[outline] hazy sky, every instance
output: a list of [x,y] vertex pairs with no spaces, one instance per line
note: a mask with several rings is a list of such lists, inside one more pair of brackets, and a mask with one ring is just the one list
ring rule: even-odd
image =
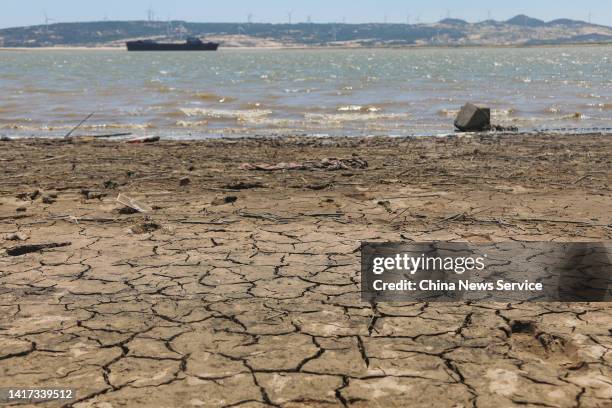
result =
[[612,26],[612,0],[514,0],[502,1],[480,0],[442,0],[412,1],[390,0],[304,0],[300,1],[282,0],[120,0],[2,0],[2,11],[0,15],[0,27],[40,24],[44,22],[45,11],[50,20],[62,22],[73,21],[146,19],[148,9],[154,10],[156,18],[161,20],[176,19],[204,22],[229,22],[246,21],[250,12],[254,22],[287,22],[291,11],[293,22],[307,21],[309,15],[313,22],[345,21],[349,23],[368,22],[407,22],[432,22],[448,16],[473,21],[485,20],[489,15],[494,19],[503,20],[522,13],[546,20],[564,17],[588,21],[590,15],[593,22]]

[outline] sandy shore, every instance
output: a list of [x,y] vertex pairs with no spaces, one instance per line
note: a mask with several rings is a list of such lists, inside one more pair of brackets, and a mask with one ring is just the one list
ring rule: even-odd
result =
[[[481,407],[498,406],[603,407],[612,405],[612,304],[366,304],[359,301],[359,241],[450,240],[481,242],[511,240],[611,240],[612,142],[608,136],[582,135],[578,136],[521,136],[403,139],[376,138],[191,141],[133,145],[107,141],[74,142],[35,140],[1,142],[0,220],[0,387],[74,387],[78,400],[65,406],[87,407],[262,406],[299,407]],[[367,169],[258,171],[239,168],[244,163],[303,162],[334,157],[366,159]],[[3,249],[44,242],[66,246],[10,257]],[[153,209],[149,214],[131,214],[114,200],[121,193]]]

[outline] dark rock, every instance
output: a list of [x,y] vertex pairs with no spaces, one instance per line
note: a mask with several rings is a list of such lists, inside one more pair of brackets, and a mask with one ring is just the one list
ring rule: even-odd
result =
[[491,129],[491,114],[489,108],[481,108],[467,102],[461,109],[456,118],[454,124],[457,129],[464,132],[469,132],[486,131]]
[[536,329],[536,327],[535,323],[531,321],[518,320],[514,320],[510,322],[510,325],[511,333],[531,333],[529,334],[535,333]]
[[81,189],[81,194],[87,199],[96,199],[100,200],[108,195],[108,194],[100,192],[90,191],[86,189]]
[[217,206],[234,203],[238,200],[238,197],[234,196],[226,196],[224,197],[219,197],[215,199],[211,202],[211,205],[216,206]]
[[19,256],[34,252],[38,252],[47,249],[57,248],[64,247],[71,245],[71,242],[64,242],[60,243],[55,243],[35,244],[18,246],[11,248],[7,249],[7,254],[10,256]]
[[36,190],[30,193],[20,193],[16,195],[16,198],[23,201],[32,200],[32,201],[39,197],[41,193],[40,192],[39,190]]
[[17,209],[16,207],[16,212],[26,212],[27,210],[27,208],[25,207],[18,207]]
[[179,183],[181,187],[182,186],[186,186],[190,184],[191,182],[191,180],[187,177],[183,177],[185,178],[181,178]]
[[241,181],[239,182],[231,183],[224,186],[224,188],[230,189],[233,190],[240,190],[258,188],[263,187],[263,184],[260,182],[245,182]]
[[118,183],[117,183],[112,180],[108,180],[104,182],[103,186],[107,189],[115,189],[118,187]]
[[54,204],[56,201],[56,199],[50,196],[45,196],[42,198],[42,202],[45,204]]
[[29,195],[29,196],[31,200],[34,200],[40,196],[41,194],[39,190],[36,190]]
[[133,208],[125,206],[125,207],[120,208],[116,211],[120,214],[125,215],[130,215],[139,213],[139,211]]
[[131,228],[131,232],[135,234],[143,234],[153,232],[158,230],[162,227],[158,223],[150,221],[147,221],[140,224],[136,225]]

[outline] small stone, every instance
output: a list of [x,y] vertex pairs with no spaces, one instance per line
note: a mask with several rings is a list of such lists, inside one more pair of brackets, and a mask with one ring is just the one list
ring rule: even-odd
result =
[[118,187],[118,183],[117,183],[112,180],[106,180],[103,185],[105,189],[115,189]]
[[214,199],[211,203],[211,205],[215,206],[219,206],[229,204],[235,203],[238,199],[238,197],[234,196],[227,196],[223,197],[218,197]]
[[131,227],[129,231],[133,234],[144,234],[153,232],[158,230],[161,229],[161,225],[157,223],[150,221],[148,221]]
[[27,210],[27,208],[25,207],[18,207],[17,209],[16,207],[16,212],[26,212]]
[[116,211],[120,214],[125,215],[130,215],[139,213],[139,211],[133,208],[125,206],[125,207],[120,208]]
[[179,183],[181,187],[182,186],[186,186],[190,184],[191,182],[191,180],[187,177],[183,177],[185,178],[181,178]]
[[34,200],[40,196],[41,194],[39,190],[36,190],[31,193],[30,194],[29,196],[31,200]]
[[42,202],[45,204],[54,204],[56,201],[57,200],[50,196],[45,196],[42,198]]
[[5,236],[5,239],[11,241],[24,241],[28,239],[28,236],[22,233],[18,232],[16,233],[10,233]]

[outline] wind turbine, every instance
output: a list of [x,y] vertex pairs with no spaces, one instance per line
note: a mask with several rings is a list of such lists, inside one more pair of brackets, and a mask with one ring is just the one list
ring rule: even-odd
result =
[[44,20],[45,32],[48,32],[48,28],[49,22],[54,22],[55,20],[48,17],[46,10],[44,11],[43,12],[44,16]]
[[48,23],[54,21],[53,19],[49,18],[46,11],[43,12],[44,16],[44,21],[45,25],[48,25]]
[[150,22],[154,21],[155,17],[155,12],[152,7],[151,5],[147,11],[147,18],[149,22]]

